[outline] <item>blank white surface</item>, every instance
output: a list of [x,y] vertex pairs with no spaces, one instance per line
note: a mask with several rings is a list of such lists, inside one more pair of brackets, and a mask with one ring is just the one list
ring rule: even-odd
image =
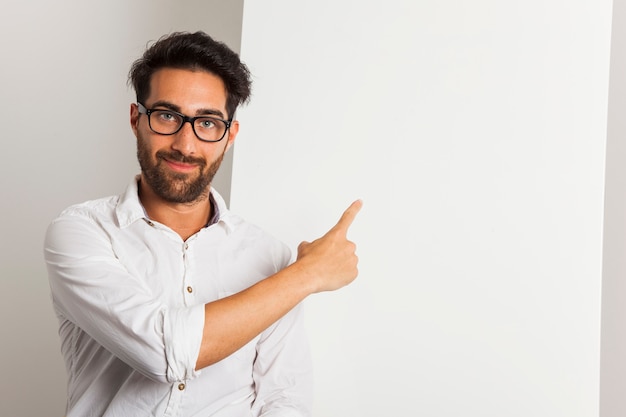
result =
[[426,415],[431,416],[589,416],[598,414],[603,181],[611,12],[611,1],[532,1],[521,3],[487,1],[389,1],[384,4],[326,0],[306,4],[278,0],[245,3],[241,53],[256,78],[252,104],[240,111],[241,128],[233,170],[232,208],[295,247],[300,240],[316,238],[330,227],[353,199],[363,198],[365,205],[350,234],[359,246],[361,276],[353,285],[336,293],[316,295],[306,302],[317,375],[316,416]]

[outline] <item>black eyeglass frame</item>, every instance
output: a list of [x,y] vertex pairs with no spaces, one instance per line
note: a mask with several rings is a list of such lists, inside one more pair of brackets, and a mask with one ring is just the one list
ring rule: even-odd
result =
[[[203,116],[190,117],[178,112],[168,109],[149,109],[141,103],[137,101],[138,110],[140,114],[144,114],[148,116],[148,123],[151,130],[155,133],[160,135],[169,136],[176,134],[180,131],[186,122],[190,122],[192,129],[198,140],[210,143],[215,143],[223,140],[230,128],[232,123],[232,119],[226,120],[213,116],[201,115]],[[167,134],[158,132],[152,128],[150,115],[156,111],[162,111],[169,112],[178,116],[182,119],[182,122],[176,131]],[[216,140],[208,140],[200,138],[195,129],[195,120],[204,118],[213,119],[224,123],[226,127],[222,136]]]

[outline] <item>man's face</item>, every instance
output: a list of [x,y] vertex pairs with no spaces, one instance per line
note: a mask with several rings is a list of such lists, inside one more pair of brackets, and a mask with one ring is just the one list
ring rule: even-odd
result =
[[[180,131],[173,135],[161,135],[153,132],[149,127],[147,115],[139,114],[137,104],[131,104],[131,126],[137,138],[137,153],[142,173],[142,184],[148,185],[159,198],[172,203],[192,203],[206,198],[210,184],[222,161],[224,154],[231,146],[238,131],[238,124],[235,120],[226,135],[220,142],[203,142],[198,139],[189,123],[184,123]],[[223,119],[230,117],[226,112],[227,93],[222,80],[209,72],[167,68],[159,70],[152,75],[150,94],[143,104],[149,109],[173,110],[191,117],[203,115],[216,116]]]

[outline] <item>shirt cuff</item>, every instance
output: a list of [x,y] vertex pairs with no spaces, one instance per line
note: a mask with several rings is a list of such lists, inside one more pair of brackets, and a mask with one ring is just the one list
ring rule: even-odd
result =
[[163,324],[163,330],[165,350],[167,365],[167,378],[169,382],[181,381],[196,378],[200,372],[195,370],[197,360],[201,345],[204,325],[204,305],[201,304],[196,306],[180,309],[165,310]]

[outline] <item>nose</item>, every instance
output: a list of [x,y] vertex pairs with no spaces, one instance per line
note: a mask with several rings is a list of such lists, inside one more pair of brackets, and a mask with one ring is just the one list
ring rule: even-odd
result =
[[184,155],[192,155],[195,153],[196,147],[198,140],[194,131],[191,122],[185,120],[179,131],[173,135],[171,147],[179,152]]

